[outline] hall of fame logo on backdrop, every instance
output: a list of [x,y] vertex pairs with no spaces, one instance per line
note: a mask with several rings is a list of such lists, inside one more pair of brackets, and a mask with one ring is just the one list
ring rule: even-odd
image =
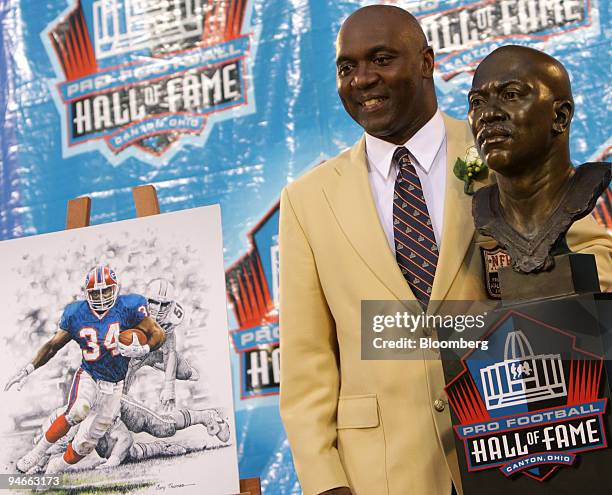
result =
[[[446,81],[460,74],[474,70],[478,64],[486,55],[499,46],[507,44],[521,44],[545,50],[548,40],[557,42],[560,35],[570,36],[575,31],[579,37],[584,29],[599,32],[599,21],[591,0],[556,1],[552,2],[541,0],[508,0],[501,2],[487,0],[468,3],[457,6],[448,2],[434,2],[428,11],[418,12],[417,17],[429,42],[436,54],[436,72]],[[394,2],[401,6],[408,3],[402,0]],[[445,9],[446,3],[451,7]]]
[[267,396],[278,395],[280,384],[280,350],[278,314],[279,294],[279,263],[278,232],[280,203],[276,202],[272,208],[261,218],[248,234],[250,248],[248,252],[239,257],[226,271],[226,291],[229,304],[234,313],[236,328],[231,330],[232,348],[239,357],[240,367],[240,400]]
[[575,464],[578,454],[608,447],[603,417],[606,412],[607,398],[601,395],[603,376],[603,358],[578,349],[572,335],[515,311],[509,311],[488,334],[489,347],[487,351],[477,349],[469,353],[462,359],[463,369],[446,387],[450,405],[457,419],[454,429],[463,446],[468,472],[498,468],[507,478],[520,473],[540,481],[545,480],[557,467]]
[[252,84],[247,84],[256,43],[256,36],[247,30],[250,22],[251,0],[73,0],[73,4],[43,30],[42,38],[56,73],[51,90],[62,120],[63,150],[65,157],[97,149],[116,165],[131,156],[153,163],[165,163],[185,142],[203,146],[214,122],[250,113],[254,110]]

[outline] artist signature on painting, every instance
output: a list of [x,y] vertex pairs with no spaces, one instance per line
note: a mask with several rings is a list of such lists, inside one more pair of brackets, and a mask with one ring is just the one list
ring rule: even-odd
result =
[[159,483],[155,485],[155,489],[158,491],[165,491],[166,489],[170,489],[181,488],[189,486],[195,486],[195,483],[188,484],[180,483],[171,483],[173,482],[165,484]]

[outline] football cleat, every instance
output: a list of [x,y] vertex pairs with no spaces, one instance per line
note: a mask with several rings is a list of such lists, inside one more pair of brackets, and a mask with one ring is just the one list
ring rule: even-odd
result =
[[40,474],[44,473],[49,460],[51,456],[48,454],[43,455],[38,463],[38,464],[26,472],[27,475],[31,475]]
[[176,456],[183,455],[187,453],[187,448],[178,444],[166,443],[164,446],[164,454],[170,456]]
[[71,466],[71,464],[68,464],[64,459],[63,453],[52,457],[48,463],[45,471],[45,475],[49,475],[62,473],[68,470]]
[[217,438],[223,442],[227,442],[229,440],[230,436],[229,426],[227,422],[223,421],[220,425],[220,431],[216,434]]
[[205,412],[205,418],[203,423],[206,428],[209,435],[211,436],[215,436],[223,442],[227,442],[230,436],[229,427],[228,423],[220,417],[216,411],[213,410]]
[[175,293],[175,289],[172,283],[165,279],[161,278],[151,280],[147,286],[145,294],[148,301],[150,316],[156,320],[160,324],[164,322],[169,313],[174,301]]
[[17,470],[23,473],[27,473],[37,467],[46,454],[44,450],[36,447],[19,459],[16,464]]
[[119,284],[118,279],[113,269],[106,265],[101,264],[90,270],[86,277],[84,289],[86,299],[91,309],[95,311],[105,311],[113,307],[119,294]]

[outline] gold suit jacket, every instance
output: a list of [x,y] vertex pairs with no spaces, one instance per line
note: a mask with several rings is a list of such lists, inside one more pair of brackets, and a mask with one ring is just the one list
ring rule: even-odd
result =
[[[461,494],[460,478],[440,360],[367,361],[361,359],[360,314],[361,300],[415,300],[388,245],[370,190],[364,138],[357,145],[314,169],[286,187],[281,196],[280,239],[280,263],[281,413],[304,494],[311,495],[339,486],[350,486],[354,495],[450,495],[452,477]],[[467,123],[446,117],[448,171],[442,240],[431,300],[486,300],[480,246],[491,246],[492,239],[477,236],[471,214],[471,197],[463,193],[463,183],[452,175],[453,162],[474,144]],[[610,236],[590,216],[574,225],[567,238],[572,249],[596,254],[602,287],[610,287],[612,268]]]

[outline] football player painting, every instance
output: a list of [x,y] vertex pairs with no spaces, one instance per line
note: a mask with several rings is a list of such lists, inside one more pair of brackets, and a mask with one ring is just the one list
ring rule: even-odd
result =
[[135,359],[131,361],[124,387],[124,393],[128,393],[134,381],[136,372],[145,365],[164,372],[164,383],[160,395],[160,401],[167,412],[171,410],[176,406],[175,393],[175,379],[195,381],[200,377],[197,370],[191,366],[185,358],[177,353],[175,329],[182,323],[185,317],[185,310],[175,298],[175,288],[171,282],[162,278],[158,278],[149,282],[145,292],[151,317],[155,319],[165,333],[166,340],[163,346],[158,350],[150,353],[141,359]]
[[[42,346],[31,362],[12,377],[6,385],[5,390],[9,390],[15,384],[20,390],[28,376],[36,369],[44,365],[72,339],[80,346],[82,354],[81,366],[74,375],[66,409],[52,423],[32,450],[17,461],[17,469],[23,473],[35,466],[50,446],[65,435],[75,424],[80,424],[78,432],[49,472],[63,471],[92,452],[98,441],[108,430],[119,413],[123,382],[127,372],[130,358],[142,357],[161,346],[165,339],[164,333],[155,320],[148,316],[147,301],[143,296],[134,294],[119,295],[120,285],[114,271],[107,265],[99,265],[87,273],[84,288],[85,300],[78,300],[65,307],[59,323],[59,328],[53,337]],[[146,335],[148,343],[141,345],[135,333],[131,344],[125,345],[119,342],[120,331],[137,327]]]

